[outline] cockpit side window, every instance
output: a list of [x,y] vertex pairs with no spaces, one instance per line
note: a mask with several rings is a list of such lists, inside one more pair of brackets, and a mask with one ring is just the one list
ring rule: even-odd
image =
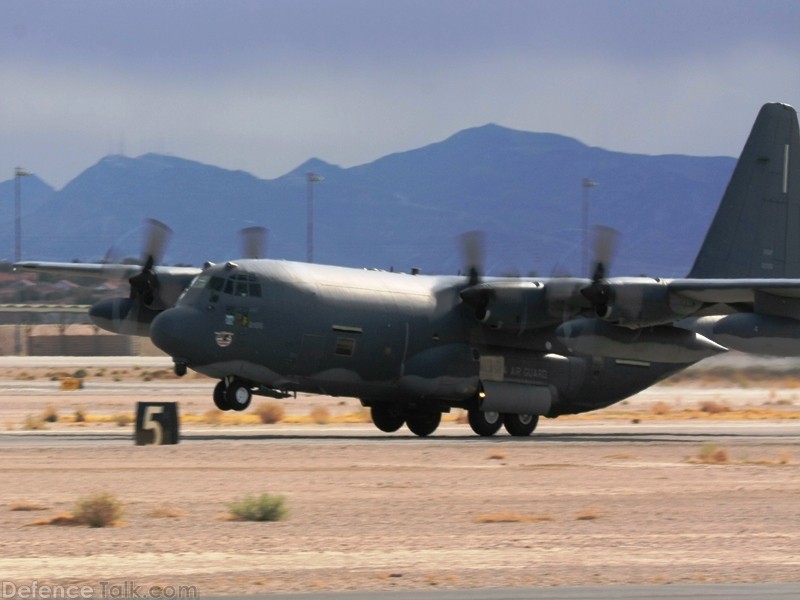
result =
[[212,276],[208,282],[207,288],[218,292],[222,290],[224,283],[224,278],[217,276]]

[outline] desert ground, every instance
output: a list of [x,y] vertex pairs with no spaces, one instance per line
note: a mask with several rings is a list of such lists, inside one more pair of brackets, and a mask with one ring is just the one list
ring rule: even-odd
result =
[[[284,400],[286,422],[265,425],[253,418],[227,422],[209,409],[212,383],[199,377],[175,381],[157,362],[141,366],[19,365],[0,362],[0,532],[0,580],[6,585],[87,586],[96,596],[132,583],[141,594],[155,588],[212,595],[246,592],[504,587],[657,583],[798,582],[800,563],[800,400],[789,372],[738,382],[707,376],[660,385],[620,405],[587,416],[543,421],[532,438],[477,438],[453,415],[432,438],[418,439],[404,430],[392,435],[381,434],[365,421],[355,399],[307,397]],[[131,423],[119,416],[132,413],[137,399],[177,399],[184,420],[180,445],[134,446]],[[48,524],[73,511],[77,500],[109,491],[123,504],[124,514],[114,526],[101,528]],[[289,517],[279,522],[232,521],[228,508],[232,501],[264,493],[283,496]],[[82,389],[61,390],[61,379],[85,370]],[[307,417],[316,407],[325,406],[328,417],[322,425]],[[42,416],[56,412],[53,421],[37,427]]]

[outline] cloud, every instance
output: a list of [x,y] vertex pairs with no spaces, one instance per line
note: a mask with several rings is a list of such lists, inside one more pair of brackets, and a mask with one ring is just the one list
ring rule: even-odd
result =
[[689,2],[651,3],[628,2],[424,1],[377,3],[364,0],[215,3],[142,2],[103,2],[87,0],[77,3],[9,2],[0,31],[0,76],[3,82],[0,165],[23,164],[60,186],[107,153],[165,152],[275,178],[313,156],[346,166],[371,161],[385,154],[433,143],[465,128],[494,122],[513,128],[560,133],[615,150],[651,153],[736,154],[761,103],[777,100],[800,103],[800,72],[795,68],[800,42],[792,28],[800,9],[792,3]]

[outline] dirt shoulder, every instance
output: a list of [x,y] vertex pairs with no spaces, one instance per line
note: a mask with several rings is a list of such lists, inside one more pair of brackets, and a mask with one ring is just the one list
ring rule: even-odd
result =
[[[763,435],[720,433],[714,424],[739,410],[775,408],[793,414],[797,406],[794,389],[659,386],[611,410],[594,413],[590,434],[582,417],[558,421],[559,433],[524,439],[474,437],[465,424],[444,423],[441,436],[422,440],[409,435],[374,436],[368,424],[317,426],[313,437],[300,428],[280,437],[271,434],[282,425],[228,425],[201,421],[184,425],[193,434],[177,446],[136,447],[127,433],[131,427],[108,421],[69,423],[76,409],[103,416],[131,411],[137,399],[165,396],[159,382],[134,376],[121,380],[137,386],[131,391],[108,393],[115,375],[93,373],[82,391],[62,392],[42,374],[26,381],[11,373],[0,388],[0,423],[11,423],[0,434],[0,580],[16,585],[90,586],[96,594],[131,581],[146,593],[152,586],[191,587],[203,595],[258,592],[663,583],[794,582],[800,567],[800,452],[798,438],[769,434],[769,426],[796,422],[770,415]],[[124,523],[108,529],[32,524],[72,510],[77,499],[101,491],[113,493],[125,506]],[[290,514],[285,521],[270,523],[237,522],[227,519],[229,502],[261,493],[283,495]],[[706,400],[728,403],[734,410],[724,413],[701,412],[691,420],[691,433],[668,436],[631,428],[624,433],[603,433],[603,422],[616,427],[633,421],[674,419],[676,428],[687,421],[675,415]],[[210,408],[209,385],[198,378],[169,393],[185,414],[204,415]],[[358,409],[357,400],[302,397],[285,403],[289,414],[304,415],[321,403],[337,416]],[[22,431],[21,421],[55,404],[61,417],[44,433]],[[698,455],[714,451],[722,458],[703,462]]]

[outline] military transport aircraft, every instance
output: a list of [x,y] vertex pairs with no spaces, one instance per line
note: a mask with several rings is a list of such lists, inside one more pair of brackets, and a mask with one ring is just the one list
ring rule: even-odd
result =
[[443,413],[456,407],[466,409],[472,429],[481,436],[494,435],[502,425],[513,436],[528,436],[536,428],[539,417],[583,412],[609,406],[700,360],[732,348],[748,352],[800,355],[800,136],[796,112],[782,103],[762,107],[689,278],[610,277],[608,272],[615,239],[612,231],[600,228],[592,277],[528,278],[483,277],[479,233],[464,235],[467,276],[428,276],[253,258],[189,269],[156,266],[166,231],[156,223],[144,267],[25,262],[16,266],[23,269],[103,275],[110,269],[128,269],[131,296],[100,302],[89,311],[95,324],[115,332],[148,336],[173,359],[177,375],[191,369],[219,380],[212,399],[222,410],[245,410],[254,394],[281,397],[300,392],[358,397],[370,409],[375,426],[388,433],[405,426],[421,437],[435,432]]

